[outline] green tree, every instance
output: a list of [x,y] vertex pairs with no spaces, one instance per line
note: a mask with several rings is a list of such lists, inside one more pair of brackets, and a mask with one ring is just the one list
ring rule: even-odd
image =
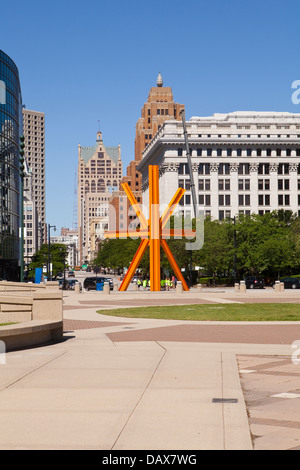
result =
[[214,279],[217,275],[228,276],[232,273],[233,265],[233,230],[228,221],[219,221],[208,218],[204,220],[204,243],[201,249],[194,253],[194,262],[205,270],[206,274],[212,275]]
[[[67,254],[67,247],[63,244],[50,244],[50,258],[52,265],[52,272],[54,277],[58,273],[63,271],[65,266]],[[49,244],[43,244],[40,249],[35,253],[29,266],[29,273],[28,271],[29,277],[34,276],[35,272],[35,268],[41,268],[45,265],[48,266],[49,252]]]
[[287,272],[291,272],[296,266],[295,251],[295,242],[292,235],[291,229],[294,219],[293,215],[288,211],[285,215],[284,211],[274,212],[261,215],[254,214],[250,216],[242,216],[238,218],[237,225],[237,262],[241,275],[248,274],[260,274],[271,277],[277,277]]

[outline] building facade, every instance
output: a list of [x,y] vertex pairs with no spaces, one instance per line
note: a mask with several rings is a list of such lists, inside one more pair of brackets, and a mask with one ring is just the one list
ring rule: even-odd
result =
[[0,210],[0,278],[15,281],[19,279],[20,273],[20,245],[19,230],[21,222],[20,217],[20,184],[19,161],[19,139],[22,132],[22,101],[19,74],[17,67],[10,57],[0,50],[0,195],[1,199]]
[[[281,209],[289,210],[300,216],[300,115],[284,112],[234,112],[227,114],[215,114],[209,117],[192,117],[186,124],[198,209],[204,212],[204,215],[221,220],[243,214],[261,214]],[[146,206],[148,202],[148,165],[160,165],[160,200],[162,205],[168,203],[178,187],[184,187],[186,191],[176,211],[188,216],[192,214],[192,197],[189,172],[186,155],[186,150],[182,123],[167,121],[161,128],[143,152],[143,157],[138,167],[142,175],[143,200]]]
[[24,267],[25,271],[27,270],[28,266],[32,260],[33,255],[35,254],[39,247],[39,239],[38,241],[39,228],[38,211],[37,213],[36,205],[33,199],[32,192],[33,187],[32,180],[32,172],[28,169],[25,160],[25,175],[24,179],[23,200],[24,211],[23,209],[24,233],[24,251],[23,249]]
[[[174,102],[172,87],[163,87],[163,80],[161,74],[159,73],[155,87],[151,87],[148,97],[141,110],[141,116],[136,123],[134,151],[134,158],[127,167],[126,175],[122,179],[121,184],[126,183],[128,184],[138,203],[142,203],[141,173],[138,171],[137,167],[142,158],[143,151],[166,120],[181,120],[180,112],[184,109],[184,105]],[[111,205],[113,209],[113,216],[110,220],[115,219],[116,223],[110,222],[110,229],[121,230],[129,225],[133,226],[136,216],[134,210],[130,208],[130,204],[121,185],[119,191],[115,192],[111,200]],[[124,197],[127,202],[127,207],[124,209]]]
[[32,200],[35,205],[37,213],[38,222],[36,226],[37,231],[38,244],[37,248],[39,249],[42,244],[47,242],[46,212],[45,167],[45,117],[44,113],[25,109],[23,107],[23,131],[25,147],[25,157],[27,166],[31,176],[32,192]]
[[[105,209],[112,194],[113,190],[118,188],[122,177],[122,170],[121,149],[120,145],[116,147],[106,147],[103,142],[102,133],[98,131],[96,143],[93,147],[84,147],[79,144],[78,151],[78,232],[79,254],[79,263],[91,262],[94,250],[91,250],[91,233],[94,238],[96,234],[94,225],[90,223],[90,219],[98,217],[107,219],[104,223],[108,224],[108,215],[105,215]],[[103,223],[100,221],[94,223]]]
[[62,244],[66,246],[67,253],[66,260],[66,268],[68,267],[72,269],[78,264],[77,255],[78,249],[77,251],[78,243],[78,237],[76,232],[62,227],[60,236],[51,236],[50,239],[51,243]]

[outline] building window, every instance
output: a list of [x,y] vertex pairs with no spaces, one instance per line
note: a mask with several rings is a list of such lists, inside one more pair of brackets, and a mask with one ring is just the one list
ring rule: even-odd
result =
[[270,190],[270,180],[268,179],[258,179],[258,190]]
[[230,190],[230,179],[219,179],[218,184],[219,182],[219,190]]
[[258,167],[258,174],[263,175],[269,174],[269,163],[260,163]]
[[270,195],[266,194],[267,195],[259,195],[258,198],[258,205],[263,206],[269,206],[270,204]]
[[230,164],[228,163],[222,163],[224,164],[220,164],[218,170],[218,174],[221,175],[230,174]]
[[210,180],[208,179],[199,179],[199,191],[206,190],[210,190]]
[[183,152],[182,149],[178,149],[178,156],[182,156]]
[[278,167],[278,174],[280,174],[284,175],[285,174],[289,174],[289,164],[287,163],[280,163]]
[[189,168],[187,163],[180,163],[179,166],[178,173],[181,175],[185,175],[189,174]]
[[231,211],[229,210],[220,210],[219,213],[219,220],[221,221],[225,219],[230,219],[231,217]]
[[202,149],[198,148],[197,151],[197,156],[202,156]]
[[278,179],[278,190],[288,190],[290,189],[289,184],[289,179]]
[[179,187],[187,190],[190,190],[190,180],[188,179],[179,179],[178,184]]
[[290,197],[289,195],[285,195],[281,194],[279,195],[278,196],[278,205],[281,206],[289,206],[290,204]]
[[208,194],[199,194],[199,205],[201,205],[210,206],[211,204],[211,196]]
[[200,163],[198,169],[198,173],[201,175],[209,175],[210,173],[210,164],[206,164]]
[[238,173],[240,175],[246,175],[250,173],[250,167],[249,163],[241,163],[239,164]]
[[220,196],[219,194],[219,206],[230,206],[230,196],[229,194],[223,195],[225,194],[221,194]]
[[250,179],[239,179],[238,182],[238,189],[241,190],[250,190]]
[[239,202],[239,206],[250,206],[250,195],[246,194],[242,194],[241,196],[240,194],[238,198]]

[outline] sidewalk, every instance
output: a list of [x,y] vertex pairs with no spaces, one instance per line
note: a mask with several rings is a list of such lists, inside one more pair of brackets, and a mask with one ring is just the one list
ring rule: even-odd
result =
[[[0,449],[93,449],[116,450],[206,450],[272,448],[275,439],[276,448],[296,448],[300,441],[300,403],[297,392],[300,370],[291,360],[291,344],[260,344],[241,342],[222,341],[222,328],[217,342],[204,323],[120,318],[100,315],[95,312],[102,306],[146,304],[146,298],[129,292],[125,296],[111,295],[106,299],[97,293],[75,295],[70,292],[64,296],[65,341],[48,346],[6,353],[6,364],[0,364],[0,410],[1,416]],[[232,292],[222,293],[211,292],[182,297],[185,301],[226,302],[233,296]],[[208,336],[190,340],[194,327]],[[295,398],[271,397],[279,391],[285,394],[294,392]],[[162,295],[149,295],[147,302],[162,301]],[[291,294],[294,301],[299,301],[299,295],[289,293],[279,298],[287,301]],[[295,340],[300,338],[299,327],[294,325]],[[259,298],[266,301],[270,293],[262,293]],[[184,342],[179,333],[185,329]],[[246,408],[242,386],[248,403]],[[173,302],[182,300],[173,295]],[[168,336],[157,339],[162,332]]]

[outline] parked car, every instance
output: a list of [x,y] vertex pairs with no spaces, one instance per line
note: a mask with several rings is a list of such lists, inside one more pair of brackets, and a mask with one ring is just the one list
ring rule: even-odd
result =
[[69,271],[68,273],[68,277],[75,277],[75,275],[74,271]]
[[280,279],[280,282],[283,282],[285,290],[286,289],[290,288],[295,289],[300,288],[300,279],[291,277],[288,277]]
[[260,277],[254,276],[249,276],[245,278],[245,282],[246,288],[254,289],[255,288],[264,288],[265,284],[264,279]]
[[83,285],[83,288],[86,290],[96,290],[97,288],[97,283],[100,283],[109,282],[110,288],[110,290],[113,290],[113,280],[110,278],[103,277],[99,276],[95,277],[89,277],[85,278]]
[[[80,282],[76,279],[65,279],[65,290],[73,290],[75,289],[75,285],[79,284],[80,288],[80,290],[82,290],[82,286]],[[63,289],[64,279],[60,279],[59,282],[59,288]]]

